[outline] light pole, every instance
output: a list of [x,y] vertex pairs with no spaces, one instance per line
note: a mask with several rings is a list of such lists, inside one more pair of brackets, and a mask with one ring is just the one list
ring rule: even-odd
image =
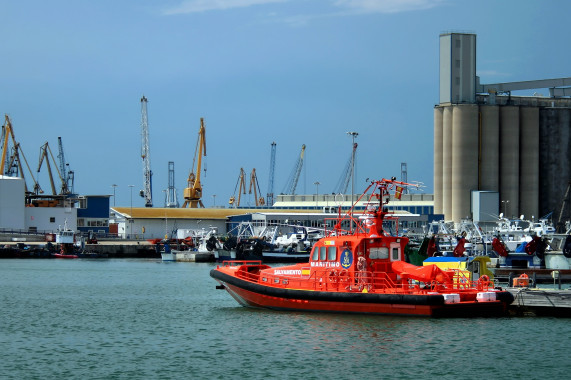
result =
[[313,183],[316,185],[316,208],[318,208],[318,197],[319,193],[318,190],[320,183],[321,182],[317,181]]
[[110,185],[113,187],[113,196],[114,201],[113,203],[115,208],[116,202],[116,187],[119,185],[115,184]]
[[216,205],[215,201],[216,197],[216,194],[214,194],[212,195],[213,199],[213,209]]
[[133,207],[132,202],[132,192],[134,185],[128,185],[130,188],[130,221],[129,219],[130,227],[130,234],[132,237],[132,230],[133,218],[132,211]]
[[351,181],[352,179],[351,188],[351,205],[353,204],[354,184],[354,176],[355,156],[355,148],[354,150],[355,139],[358,135],[358,132],[348,132],[346,133],[352,137],[352,143],[351,147],[352,151],[351,164],[352,164],[351,171]]
[[507,213],[507,206],[509,202],[509,200],[503,200],[501,201],[504,207],[504,215],[507,219],[508,218]]
[[[350,206],[352,211],[353,207],[354,187],[354,178],[355,156],[355,139],[358,135],[358,132],[352,131],[353,132],[348,132],[346,133],[352,137],[352,143],[351,147],[352,151],[351,162],[352,165],[351,170],[351,178],[352,182],[351,185],[351,199]],[[350,229],[352,233],[352,230],[353,222],[351,217],[351,224]]]

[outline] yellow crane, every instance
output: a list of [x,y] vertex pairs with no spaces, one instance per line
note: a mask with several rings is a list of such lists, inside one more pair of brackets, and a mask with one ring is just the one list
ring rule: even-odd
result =
[[[37,195],[43,192],[35,178],[32,172],[25,156],[21,148],[19,143],[17,143],[15,138],[12,125],[10,119],[6,113],[5,115],[5,123],[2,127],[2,134],[0,139],[2,148],[0,156],[0,175],[6,174],[10,176],[15,174],[16,170],[24,181],[25,187],[25,193],[29,193],[25,178],[21,160],[20,157],[20,151],[34,184],[34,193]],[[6,167],[6,158],[8,150],[8,140],[12,139],[12,148],[13,152],[8,160],[8,164]]]
[[256,169],[254,168],[251,173],[249,189],[249,194],[253,193],[252,192],[252,187],[254,188],[254,192],[255,202],[256,206],[262,206],[266,203],[263,197],[258,198],[258,194],[261,194],[256,174]]
[[230,198],[229,203],[231,207],[239,207],[240,205],[241,197],[241,193],[246,194],[245,176],[245,172],[243,168],[242,169],[241,167],[240,172],[235,189],[234,194],[236,194],[236,190],[238,190],[238,198],[236,203],[236,198],[233,194]]
[[[206,156],[205,128],[203,118],[200,118],[200,128],[198,133],[198,137],[192,168],[188,178],[188,184],[183,193],[184,200],[183,208],[189,207],[190,208],[198,208],[199,204],[203,209],[204,207],[201,199],[202,195],[202,187],[200,181],[200,175],[202,160],[202,155]],[[196,174],[193,170],[195,166],[196,161]]]

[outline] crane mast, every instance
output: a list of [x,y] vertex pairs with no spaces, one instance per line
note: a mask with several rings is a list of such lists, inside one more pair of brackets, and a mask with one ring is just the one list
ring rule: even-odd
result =
[[293,169],[292,173],[291,173],[283,193],[288,194],[294,195],[296,190],[297,184],[300,176],[304,161],[304,154],[306,146],[304,143],[301,148],[301,152]]
[[153,207],[152,196],[152,175],[150,159],[149,132],[147,110],[147,99],[144,95],[141,99],[141,112],[142,116],[141,127],[142,142],[141,149],[141,155],[143,163],[143,190],[140,191],[140,195],[145,199],[145,207]]
[[275,167],[276,147],[276,143],[272,141],[271,148],[270,166],[269,175],[268,190],[266,198],[267,200],[267,204],[269,205],[273,205],[274,201],[274,187]]
[[[200,126],[195,154],[193,161],[193,166],[189,175],[187,183],[187,188],[185,188],[183,195],[185,200],[182,207],[197,208],[200,204],[200,207],[204,208],[201,198],[202,196],[202,187],[200,181],[200,173],[202,161],[202,155],[206,156],[205,128],[203,118],[200,118]],[[195,162],[196,162],[196,173],[193,171]]]

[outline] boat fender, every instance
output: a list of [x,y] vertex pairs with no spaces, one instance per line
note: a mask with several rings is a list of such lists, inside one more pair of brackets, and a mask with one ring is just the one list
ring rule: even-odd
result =
[[366,270],[366,266],[367,266],[366,260],[364,257],[360,256],[358,259],[357,265],[357,269],[360,271],[362,271]]
[[535,254],[539,259],[543,260],[544,258],[546,249],[548,244],[545,238],[538,240],[537,248]]
[[568,235],[566,238],[563,250],[563,255],[567,258],[571,258],[571,235]]

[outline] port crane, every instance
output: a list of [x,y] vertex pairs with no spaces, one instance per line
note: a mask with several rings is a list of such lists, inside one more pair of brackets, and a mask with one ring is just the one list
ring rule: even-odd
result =
[[[201,198],[202,196],[202,188],[200,180],[200,173],[202,161],[202,155],[206,156],[206,149],[205,134],[204,119],[200,118],[200,128],[198,134],[198,138],[192,167],[187,182],[187,188],[185,188],[183,195],[185,200],[182,207],[197,208],[200,204],[200,207],[204,208]],[[196,174],[194,171],[195,163],[196,161]]]
[[[234,192],[234,195],[230,196],[229,203],[231,207],[238,207],[240,206],[241,198],[241,193],[246,194],[245,176],[245,172],[243,168],[241,168],[240,171]],[[236,202],[236,199],[236,190],[238,190],[238,198]]]
[[140,196],[145,199],[145,207],[153,207],[152,194],[152,175],[150,157],[149,132],[147,110],[147,98],[143,95],[141,99],[141,112],[142,116],[141,127],[142,142],[141,149],[141,154],[143,165],[143,188],[140,192]]
[[[8,115],[5,113],[5,123],[2,127],[2,132],[0,138],[2,149],[0,157],[0,174],[4,174],[8,176],[18,176],[18,174],[24,179],[25,191],[28,195],[30,193],[28,189],[24,175],[24,171],[22,167],[22,162],[20,158],[20,153],[34,183],[34,193],[37,195],[43,192],[35,178],[24,154],[20,147],[20,144],[16,142],[11,121]],[[8,144],[10,139],[12,142],[12,153],[7,162]]]
[[297,184],[300,176],[304,161],[304,155],[306,147],[304,143],[301,148],[301,152],[292,171],[284,189],[283,193],[286,194],[294,195],[296,190]]
[[50,162],[50,156],[52,161],[55,165],[56,171],[62,184],[61,189],[61,194],[67,194],[67,188],[65,184],[65,180],[57,167],[56,161],[47,141],[40,148],[39,164],[38,165],[37,172],[40,173],[41,168],[44,161],[46,162],[50,184],[52,191],[53,196],[59,194],[57,193],[54,180]]
[[350,156],[346,163],[345,167],[334,190],[334,194],[347,194],[347,190],[350,182],[351,182],[351,177],[354,160],[357,148],[357,143],[353,143],[352,151]]
[[266,203],[264,199],[261,195],[258,199],[258,194],[262,195],[261,194],[261,193],[259,185],[256,174],[256,169],[254,168],[253,167],[250,178],[249,190],[249,194],[253,193],[252,192],[252,187],[254,191],[255,204],[258,208],[258,206],[262,206]]
[[270,165],[269,176],[268,189],[266,198],[268,206],[269,205],[273,205],[274,203],[274,187],[275,167],[276,147],[276,143],[272,142],[271,146]]
[[74,194],[74,171],[69,170],[69,164],[66,162],[64,154],[63,145],[61,137],[58,137],[58,152],[59,150],[58,156],[60,168],[60,173],[62,180],[62,185],[60,193],[63,194]]

